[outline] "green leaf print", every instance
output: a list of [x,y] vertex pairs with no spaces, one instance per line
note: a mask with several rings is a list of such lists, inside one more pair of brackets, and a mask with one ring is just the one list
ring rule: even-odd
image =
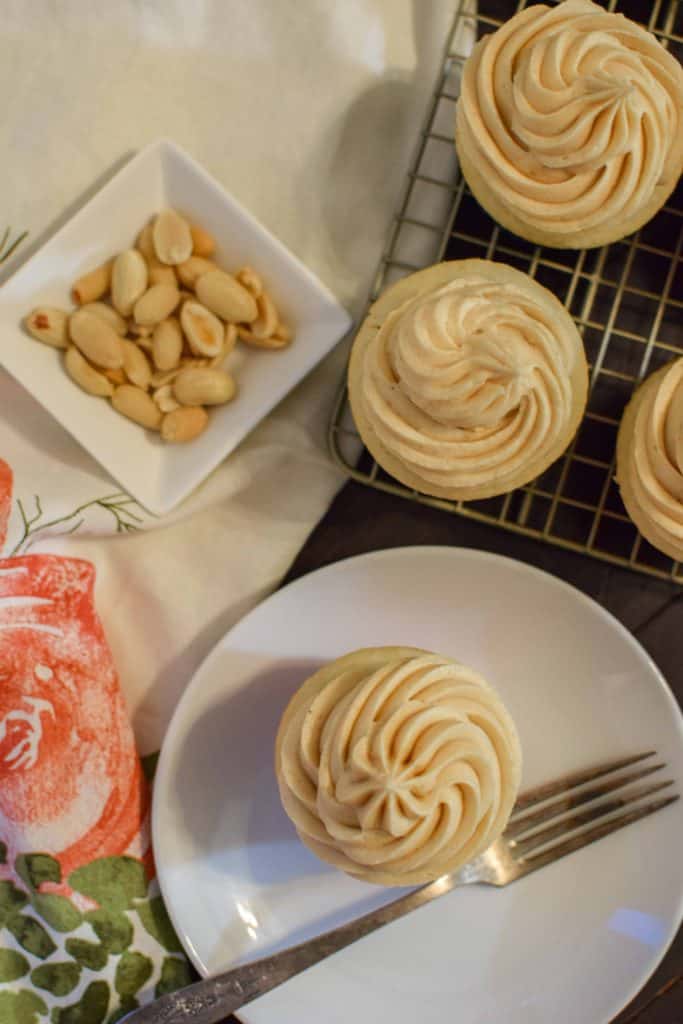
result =
[[31,991],[21,990],[17,992],[8,991],[0,992],[0,1021],[4,1024],[38,1024],[39,1020],[38,1014],[47,1014],[47,1007],[41,998]]
[[190,966],[185,960],[167,956],[163,961],[159,980],[155,988],[155,994],[157,998],[165,994],[176,990],[190,984],[195,979]]
[[22,977],[29,972],[29,963],[24,956],[15,950],[7,949],[0,949],[0,982],[10,982]]
[[131,923],[123,913],[116,913],[99,909],[85,913],[85,919],[92,927],[101,944],[111,954],[120,954],[129,946],[133,938],[133,928]]
[[146,931],[154,938],[169,952],[182,952],[182,947],[176,935],[164,905],[161,897],[155,897],[149,901],[137,905],[136,910]]
[[108,983],[102,980],[92,981],[85,991],[79,1002],[63,1008],[54,1007],[51,1014],[52,1024],[102,1024],[108,1009],[110,997],[110,991]]
[[32,916],[16,913],[6,921],[5,925],[22,948],[41,959],[47,959],[57,948],[46,929]]
[[15,869],[27,886],[33,890],[37,890],[46,881],[58,883],[62,880],[61,868],[57,860],[46,854],[20,854],[15,861]]
[[66,941],[65,946],[66,952],[79,964],[93,971],[97,971],[102,970],[106,963],[108,958],[108,953],[105,947],[97,943],[78,938],[73,938]]
[[144,867],[141,862],[131,857],[122,856],[98,859],[75,870],[69,877],[69,883],[73,889],[95,900],[105,909],[112,911],[119,911],[132,907],[134,899],[145,897],[147,889],[147,880]]
[[150,958],[136,951],[126,951],[122,955],[117,966],[115,978],[115,987],[117,992],[122,998],[134,996],[150,978],[153,972],[153,964]]
[[44,964],[37,967],[31,972],[31,981],[37,987],[48,991],[57,997],[69,994],[76,986],[80,978],[81,966],[72,962],[62,962]]
[[15,886],[9,881],[0,881],[0,928],[20,908],[27,903],[27,898],[26,894]]
[[116,1010],[112,1013],[108,1019],[107,1024],[114,1024],[127,1014],[140,1005],[137,999],[131,997],[122,999]]
[[71,932],[81,924],[81,913],[68,898],[57,894],[46,894],[36,893],[31,900],[35,910],[50,927],[59,932]]
[[0,841],[0,864],[7,864],[7,847],[4,842]]

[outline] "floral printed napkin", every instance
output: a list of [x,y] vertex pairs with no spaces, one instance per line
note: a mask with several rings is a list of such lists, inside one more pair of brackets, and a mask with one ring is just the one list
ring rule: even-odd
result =
[[[0,560],[0,984],[0,1021],[4,1024],[29,1024],[49,1017],[51,1024],[87,1024],[116,1019],[145,999],[188,983],[192,975],[166,913],[156,884],[149,835],[150,776],[155,759],[140,763],[115,667],[94,604],[95,568],[84,560],[44,554]],[[0,541],[4,540],[12,475],[6,463],[0,461]]]

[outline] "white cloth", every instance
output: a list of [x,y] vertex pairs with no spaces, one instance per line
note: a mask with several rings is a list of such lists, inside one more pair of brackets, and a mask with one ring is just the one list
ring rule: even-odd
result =
[[[77,0],[3,0],[0,42],[0,93],[3,97],[4,142],[0,173],[4,221],[31,234],[0,278],[4,278],[88,197],[126,155],[158,136],[168,136],[188,150],[324,281],[355,316],[359,314],[396,204],[453,12],[453,0],[198,0],[118,0],[114,5]],[[225,630],[276,585],[343,480],[325,452],[325,425],[343,367],[344,352],[337,351],[242,444],[181,511],[182,517],[151,531],[112,537],[115,515],[99,506],[88,511],[77,536],[59,536],[74,519],[31,536],[31,549],[88,558],[97,567],[97,607],[112,647],[142,754],[157,749],[177,699],[193,672]],[[43,511],[37,526],[71,513],[79,505],[120,488],[5,372],[0,370],[0,455],[14,470],[13,508],[5,554],[21,543],[23,525],[17,498],[30,516],[38,493]]]

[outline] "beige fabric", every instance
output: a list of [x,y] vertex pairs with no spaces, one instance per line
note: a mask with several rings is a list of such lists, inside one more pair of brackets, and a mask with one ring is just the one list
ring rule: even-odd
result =
[[[454,0],[309,0],[293,5],[274,0],[121,0],[105,5],[81,0],[9,0],[3,6],[0,39],[0,88],[3,98],[3,155],[0,172],[6,222],[31,234],[10,265],[0,268],[0,282],[138,148],[163,135],[187,150],[323,280],[355,315],[361,312],[398,198],[453,15]],[[110,641],[143,754],[157,748],[180,692],[216,640],[276,585],[344,479],[326,452],[326,427],[346,356],[339,350],[289,397],[177,512],[177,522],[143,520],[146,533],[116,535],[117,520],[95,501],[119,488],[7,373],[0,371],[0,455],[14,472],[12,511],[4,554],[25,549],[18,500],[32,517],[39,497],[43,514],[29,539],[31,549],[91,559],[97,570],[96,604]],[[63,535],[81,521],[78,536]]]

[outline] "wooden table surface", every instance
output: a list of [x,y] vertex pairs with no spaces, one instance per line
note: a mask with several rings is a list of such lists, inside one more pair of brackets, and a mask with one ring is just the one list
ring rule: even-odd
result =
[[[471,547],[501,553],[545,570],[569,582],[597,600],[634,633],[659,666],[675,692],[679,703],[683,703],[683,671],[681,667],[680,631],[683,626],[683,588],[622,569],[536,541],[402,499],[352,482],[347,483],[296,559],[285,582],[346,557],[380,549],[414,545],[445,545]],[[681,931],[653,978],[625,1011],[614,1020],[620,1024],[683,1024],[683,935]],[[586,1020],[576,1024],[594,1024]]]

